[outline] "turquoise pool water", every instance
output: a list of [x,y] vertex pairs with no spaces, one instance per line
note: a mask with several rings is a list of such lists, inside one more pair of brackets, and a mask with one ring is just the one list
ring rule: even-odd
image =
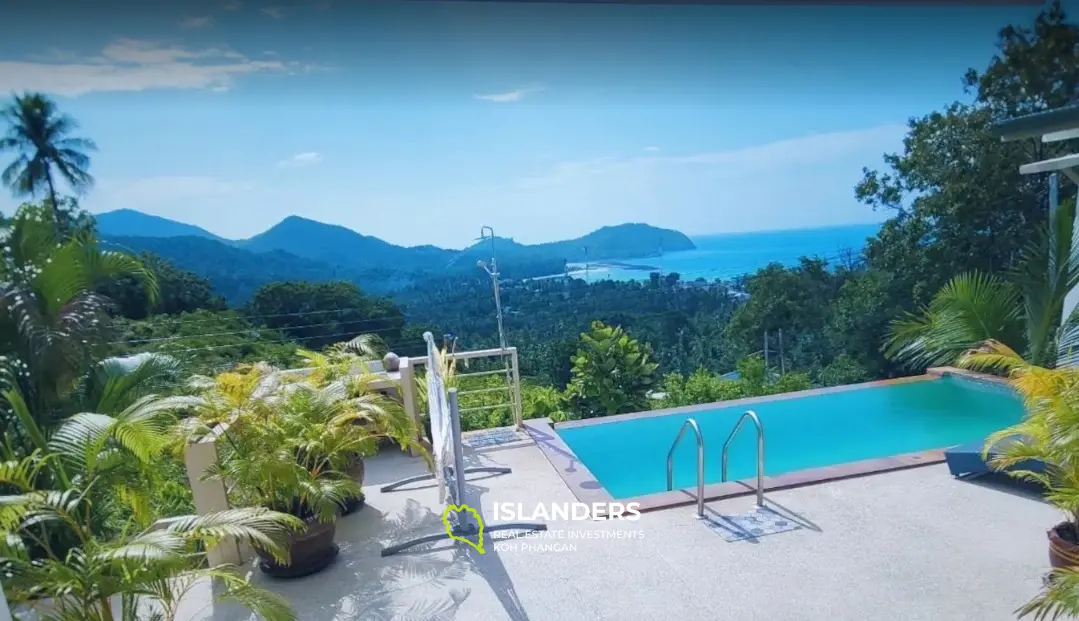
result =
[[[974,441],[1019,421],[1024,411],[1021,402],[1007,388],[951,377],[938,379],[864,388],[697,411],[684,414],[670,414],[558,429],[557,433],[614,498],[623,498],[666,491],[666,455],[683,422],[691,416],[698,422],[706,443],[706,483],[720,482],[721,446],[740,415],[748,408],[757,412],[766,432],[766,475],[939,448]],[[748,420],[729,450],[729,478],[735,480],[755,477],[755,430]],[[696,483],[696,443],[690,430],[675,453],[674,488],[693,488]]]

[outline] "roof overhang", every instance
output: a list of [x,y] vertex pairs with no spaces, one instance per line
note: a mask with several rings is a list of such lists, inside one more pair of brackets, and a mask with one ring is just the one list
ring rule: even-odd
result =
[[[1012,141],[1039,137],[1044,144],[1079,138],[1079,104],[1019,117],[998,123],[991,130],[1004,141]],[[1079,185],[1079,154],[1070,154],[1019,166],[1019,172],[1024,175],[1060,172]]]
[[[1041,137],[1046,142],[1068,139],[1076,136],[1057,137],[1062,134],[1079,130],[1079,105],[1075,105],[1013,118],[996,124],[993,128],[993,133],[1006,141]],[[1045,139],[1053,136],[1054,140]]]

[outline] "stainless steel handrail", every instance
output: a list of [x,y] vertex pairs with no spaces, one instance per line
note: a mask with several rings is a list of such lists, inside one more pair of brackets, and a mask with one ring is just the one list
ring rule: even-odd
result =
[[698,517],[704,517],[704,480],[705,448],[703,436],[697,423],[693,418],[689,418],[683,424],[669,451],[667,459],[667,490],[671,491],[673,487],[673,460],[674,452],[679,443],[684,436],[687,426],[692,427],[695,433],[698,447],[697,472],[697,509]]
[[729,445],[747,418],[752,419],[757,429],[757,506],[764,506],[764,486],[763,482],[764,472],[765,442],[763,425],[755,412],[747,409],[740,418],[730,433],[722,448],[721,464],[721,481],[726,483],[727,479],[728,451]]

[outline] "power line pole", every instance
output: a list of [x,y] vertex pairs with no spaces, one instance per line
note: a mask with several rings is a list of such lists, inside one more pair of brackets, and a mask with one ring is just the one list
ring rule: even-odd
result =
[[584,250],[585,272],[585,279],[586,283],[590,283],[590,266],[588,260],[588,247],[586,246],[582,249]]
[[781,371],[781,375],[785,375],[785,360],[784,355],[783,332],[781,328],[778,331],[778,340],[780,361]]
[[767,372],[769,361],[769,351],[768,332],[767,329],[764,333],[763,347],[764,359],[765,371]]
[[662,237],[659,242],[659,273],[661,280],[663,277],[663,250]]
[[564,259],[564,269],[563,292],[563,296],[567,301],[570,297],[570,279],[569,274],[568,259]]

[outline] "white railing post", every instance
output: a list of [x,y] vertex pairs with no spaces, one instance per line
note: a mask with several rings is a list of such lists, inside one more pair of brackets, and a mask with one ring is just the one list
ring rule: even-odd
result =
[[520,386],[520,379],[517,348],[510,348],[511,353],[512,375],[512,390],[514,406],[514,412],[515,424],[517,429],[523,429],[523,408],[521,391]]
[[[424,431],[420,414],[417,405],[416,392],[415,369],[412,358],[403,357],[399,368],[400,376],[400,393],[403,406],[416,427],[416,439],[418,443],[424,439]],[[416,458],[420,453],[414,448],[409,448],[409,455]]]
[[[218,478],[203,479],[206,469],[216,462],[218,457],[216,445],[217,433],[209,435],[198,442],[187,445],[184,452],[184,459],[193,496],[195,508],[198,515],[204,515],[229,509],[230,507],[224,482]],[[240,564],[246,553],[236,541],[226,538],[207,551],[207,559],[211,567],[226,564]]]

